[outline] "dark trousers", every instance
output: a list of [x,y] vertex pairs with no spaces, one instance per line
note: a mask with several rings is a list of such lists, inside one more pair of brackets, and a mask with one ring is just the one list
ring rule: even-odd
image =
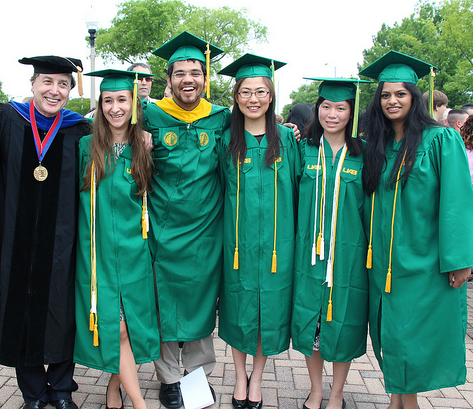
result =
[[59,363],[46,366],[43,365],[35,366],[26,366],[22,365],[15,367],[18,385],[23,395],[25,402],[38,400],[45,402],[62,399],[71,399],[72,393],[78,389],[78,384],[73,380],[74,364],[72,360]]

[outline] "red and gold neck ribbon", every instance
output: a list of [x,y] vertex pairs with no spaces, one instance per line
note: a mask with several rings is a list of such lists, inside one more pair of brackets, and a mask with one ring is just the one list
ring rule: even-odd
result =
[[54,121],[46,135],[43,141],[40,139],[35,117],[34,107],[34,103],[35,102],[31,101],[30,106],[30,115],[31,125],[34,136],[34,140],[39,162],[41,162],[50,146],[56,135],[61,126],[63,118],[60,112],[55,117]]

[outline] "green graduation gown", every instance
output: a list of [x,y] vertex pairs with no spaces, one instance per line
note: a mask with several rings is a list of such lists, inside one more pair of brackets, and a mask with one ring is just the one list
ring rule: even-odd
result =
[[[292,292],[295,226],[295,214],[297,203],[297,190],[300,172],[300,160],[297,144],[292,129],[278,126],[283,147],[281,151],[281,160],[277,162],[277,218],[276,233],[277,273],[271,273],[275,223],[275,174],[274,163],[269,168],[264,163],[267,141],[265,135],[259,144],[254,136],[245,131],[247,154],[240,171],[238,240],[239,254],[239,270],[234,270],[234,255],[236,239],[237,195],[237,174],[231,155],[223,156],[222,171],[225,180],[224,207],[224,270],[219,303],[219,336],[233,347],[241,351],[255,356],[257,351],[258,329],[261,324],[261,336],[262,352],[265,356],[277,354],[289,348]],[[224,134],[224,144],[228,146],[230,139],[230,129]]]
[[227,108],[213,105],[208,116],[190,123],[179,120],[168,114],[155,104],[144,103],[144,126],[153,135],[155,175],[149,199],[150,219],[152,234],[150,244],[155,263],[162,341],[192,341],[202,339],[211,334],[215,327],[217,301],[222,271],[222,195],[217,169],[218,162],[217,141],[229,124],[230,112]]
[[[93,333],[89,329],[89,315],[91,307],[91,257],[90,234],[90,190],[80,192],[77,250],[76,293],[76,331],[74,361],[79,364],[113,373],[119,373],[120,349],[120,298],[123,304],[131,344],[136,363],[150,362],[159,358],[160,345],[154,281],[152,262],[147,240],[142,238],[141,222],[142,208],[142,196],[136,194],[137,186],[131,174],[132,150],[131,146],[127,146],[117,160],[113,172],[100,181],[96,194],[96,260],[97,282],[97,312],[99,343],[98,347],[93,346]],[[81,139],[79,146],[79,167],[82,179],[89,159],[90,136]],[[81,179],[80,186],[84,185]]]
[[[450,128],[435,127],[425,129],[417,151],[415,163],[405,186],[399,183],[395,213],[392,259],[392,284],[390,293],[384,292],[389,261],[392,217],[395,190],[386,185],[401,143],[389,142],[386,151],[387,166],[382,174],[375,196],[372,246],[373,250],[373,264],[369,272],[369,316],[370,334],[375,352],[384,374],[386,391],[390,393],[408,394],[464,384],[466,375],[465,358],[465,340],[467,319],[466,284],[457,290],[449,286],[448,272],[473,266],[473,193],[465,147],[458,133]],[[367,215],[371,209],[371,199],[367,200]],[[365,226],[369,235],[369,217]]]
[[293,348],[308,356],[312,354],[317,324],[319,317],[321,321],[320,336],[320,354],[323,359],[332,362],[346,362],[364,354],[366,350],[368,311],[368,279],[366,267],[366,255],[367,243],[363,228],[363,205],[365,195],[363,191],[361,178],[363,155],[352,156],[347,152],[340,175],[340,185],[337,218],[333,278],[332,303],[332,321],[327,321],[327,310],[331,291],[326,282],[327,261],[329,253],[333,207],[333,196],[337,169],[342,151],[338,152],[333,164],[333,154],[329,143],[324,139],[326,165],[325,250],[324,261],[317,256],[315,266],[311,263],[314,234],[315,199],[318,203],[316,237],[320,232],[320,201],[322,194],[322,167],[319,171],[319,186],[317,199],[316,192],[317,166],[319,149],[313,145],[308,145],[306,140],[301,141],[302,176],[300,185],[298,219],[294,276],[294,303],[292,321],[292,332]]

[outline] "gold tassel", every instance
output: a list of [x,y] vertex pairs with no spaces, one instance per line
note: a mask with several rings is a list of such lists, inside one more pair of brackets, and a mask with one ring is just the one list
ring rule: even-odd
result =
[[272,260],[271,274],[272,273],[276,273],[277,269],[277,260],[276,251],[273,251]]
[[82,73],[82,69],[78,66],[76,66],[78,75],[78,92],[81,97],[83,96],[83,88]]
[[322,235],[320,231],[317,239],[317,251],[316,249],[317,255],[320,255],[321,245],[321,241]]
[[327,317],[326,321],[330,322],[331,320],[332,322],[332,300],[330,299],[329,301],[327,313]]
[[132,124],[136,124],[137,122],[137,103],[138,87],[138,83],[139,83],[138,79],[138,75],[136,72],[135,81],[134,79],[133,99],[132,114],[132,118],[131,122]]
[[367,258],[366,267],[367,269],[371,269],[372,267],[372,245],[369,245],[368,251],[367,254]]
[[94,313],[92,312],[90,312],[89,321],[89,329],[90,331],[94,331]]
[[148,218],[148,214],[146,200],[146,191],[145,191],[142,196],[142,215],[141,219],[142,233],[142,237],[143,239],[147,239],[148,237],[147,233],[148,229],[148,222],[149,222]]
[[352,138],[356,138],[357,136],[358,121],[359,115],[360,94],[360,92],[359,81],[356,86],[355,109],[354,107],[354,111],[353,120],[352,134]]
[[235,248],[234,257],[234,263],[233,268],[236,270],[240,269],[239,268],[239,256],[238,247]]
[[207,42],[207,47],[205,52],[206,58],[207,80],[206,91],[206,96],[208,100],[210,97],[210,58],[211,50],[210,52],[209,42]]
[[96,324],[94,327],[94,329],[93,344],[96,348],[99,344],[98,335],[98,328]]
[[434,97],[433,93],[434,89],[434,79],[435,75],[433,67],[431,65],[430,69],[429,86],[429,113],[432,118],[434,117]]
[[385,290],[386,293],[390,293],[391,291],[391,280],[392,276],[391,269],[389,269],[388,272],[386,279],[386,283]]

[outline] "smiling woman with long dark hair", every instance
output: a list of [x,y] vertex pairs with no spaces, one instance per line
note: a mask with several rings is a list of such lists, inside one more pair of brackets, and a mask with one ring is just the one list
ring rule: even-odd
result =
[[378,80],[379,85],[369,109],[367,132],[367,147],[364,154],[363,185],[370,198],[366,200],[366,232],[370,239],[367,261],[369,276],[369,317],[370,333],[374,350],[384,374],[386,392],[392,393],[390,408],[418,409],[417,393],[440,388],[456,386],[465,382],[466,286],[462,286],[469,276],[473,260],[473,194],[464,145],[457,131],[441,126],[429,116],[416,82],[432,70],[431,65],[406,55],[391,51],[359,73]]

